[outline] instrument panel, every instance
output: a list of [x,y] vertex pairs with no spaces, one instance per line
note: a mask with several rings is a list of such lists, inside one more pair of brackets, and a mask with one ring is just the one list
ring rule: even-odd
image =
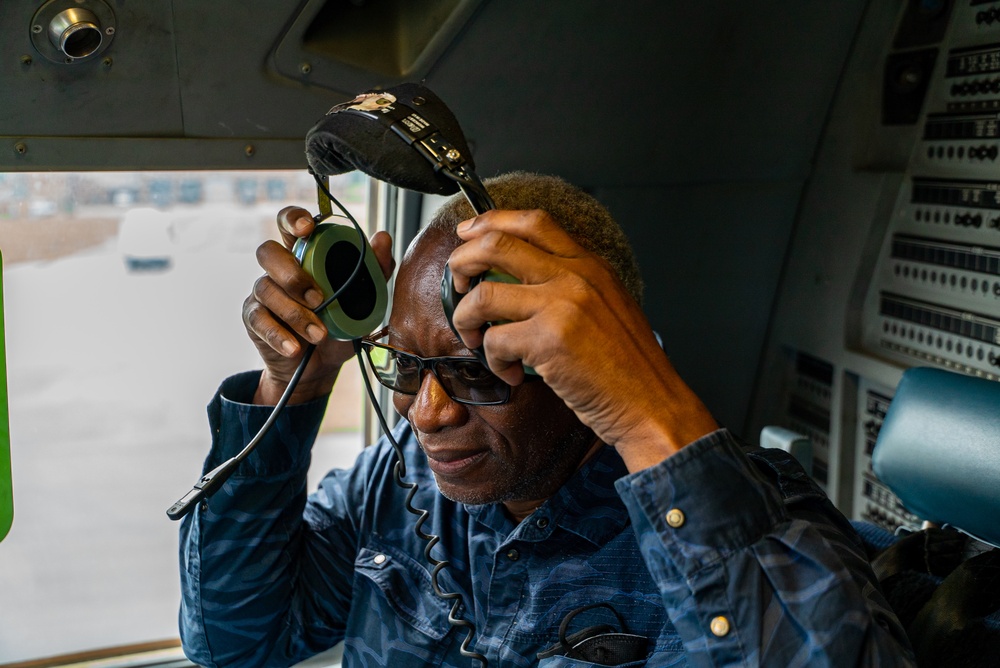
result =
[[927,99],[918,122],[920,130],[883,241],[862,310],[860,341],[863,350],[907,366],[931,364],[1000,381],[1000,136],[1000,4],[969,2],[956,5],[927,88]]
[[[803,203],[758,386],[755,427],[771,422],[810,436],[815,454],[811,475],[850,518],[874,522],[887,528],[919,528],[921,519],[907,510],[871,470],[871,454],[901,372],[913,366],[935,366],[1000,382],[1000,1],[962,0],[955,2],[897,2],[894,16],[885,5],[869,4],[868,32],[859,35],[859,53],[871,55],[850,65],[819,152],[816,174]],[[828,397],[803,392],[802,387],[820,382]],[[825,415],[825,430],[801,417]]]

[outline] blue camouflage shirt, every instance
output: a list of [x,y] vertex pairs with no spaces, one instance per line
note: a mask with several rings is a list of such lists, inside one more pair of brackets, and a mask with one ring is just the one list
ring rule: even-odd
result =
[[[498,505],[468,506],[441,497],[409,425],[403,420],[394,431],[406,454],[407,480],[419,486],[412,505],[431,511],[424,529],[441,537],[431,556],[450,562],[438,577],[442,589],[461,595],[460,614],[475,626],[473,645],[494,666],[603,666],[555,654],[539,660],[538,654],[559,644],[559,624],[573,611],[595,603],[609,603],[624,621],[625,629],[607,606],[589,608],[574,617],[566,634],[603,624],[645,638],[644,658],[626,666],[911,666],[906,636],[878,591],[855,532],[798,465],[784,452],[743,447],[724,428],[696,441],[656,467],[630,475],[613,447],[606,447],[528,518],[516,525]],[[183,520],[181,528],[181,634],[187,656],[202,666],[288,666],[344,641],[344,666],[474,666],[458,650],[467,633],[448,624],[449,604],[433,593],[424,540],[414,532],[415,517],[404,509],[406,492],[393,482],[394,453],[384,439],[363,451],[352,469],[331,471],[308,499],[305,488],[311,448],[326,402],[318,401],[287,408],[268,437],[218,493]],[[210,470],[242,449],[271,412],[269,408],[249,405],[259,375],[251,372],[228,379],[208,407],[214,442],[204,470]]]

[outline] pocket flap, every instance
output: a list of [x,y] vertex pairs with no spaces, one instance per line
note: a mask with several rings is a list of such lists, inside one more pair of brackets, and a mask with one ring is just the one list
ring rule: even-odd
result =
[[431,576],[426,567],[395,548],[373,542],[360,550],[355,561],[355,573],[371,581],[381,592],[392,609],[411,626],[437,641],[441,639],[451,630],[447,620],[450,604],[435,594],[431,582]]

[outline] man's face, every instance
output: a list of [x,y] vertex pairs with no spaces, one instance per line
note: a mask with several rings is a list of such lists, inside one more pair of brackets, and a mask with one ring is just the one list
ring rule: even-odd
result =
[[[512,389],[510,401],[500,406],[469,406],[452,401],[431,373],[426,371],[416,396],[394,393],[394,406],[412,425],[443,495],[456,501],[472,504],[543,500],[556,491],[575,470],[595,437],[541,380],[529,381]],[[443,233],[431,230],[421,236],[400,268],[396,280],[392,312],[389,322],[389,345],[422,357],[473,356],[449,329],[440,301],[440,280],[445,262],[455,244]]]

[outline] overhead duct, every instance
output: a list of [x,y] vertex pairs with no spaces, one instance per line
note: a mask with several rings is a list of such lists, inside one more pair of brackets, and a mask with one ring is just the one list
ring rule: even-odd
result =
[[304,7],[275,49],[274,64],[281,74],[299,80],[339,90],[352,90],[370,87],[374,84],[389,85],[407,80],[418,80],[424,77],[471,17],[482,0],[423,0],[418,3],[411,0],[310,0]]

